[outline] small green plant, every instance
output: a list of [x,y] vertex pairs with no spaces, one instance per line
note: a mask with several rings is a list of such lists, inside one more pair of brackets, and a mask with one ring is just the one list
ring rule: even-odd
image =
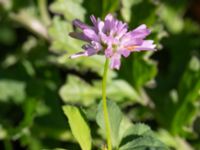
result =
[[[135,150],[139,149],[143,150],[148,149],[163,150],[167,150],[167,147],[158,140],[153,134],[149,127],[143,124],[133,124],[129,122],[123,122],[125,118],[117,105],[113,101],[109,101],[106,92],[107,77],[109,65],[113,69],[120,69],[120,60],[121,56],[128,57],[131,52],[136,52],[146,50],[150,51],[155,50],[155,46],[152,40],[144,40],[145,37],[150,34],[150,30],[145,26],[147,25],[142,25],[132,31],[128,31],[128,27],[127,24],[117,20],[110,13],[105,17],[105,21],[101,21],[99,18],[97,19],[93,16],[91,16],[91,20],[94,26],[89,26],[78,20],[73,21],[74,26],[75,26],[83,31],[69,33],[72,37],[88,42],[88,44],[83,45],[84,52],[80,52],[69,57],[72,58],[76,58],[82,56],[89,56],[94,55],[99,53],[104,54],[106,58],[104,68],[102,83],[102,100],[98,106],[96,121],[100,128],[102,129],[107,141],[107,145],[103,149],[114,150],[112,149],[121,150]],[[65,105],[63,109],[69,121],[70,127],[74,136],[77,140],[81,146],[82,150],[91,150],[92,141],[89,127],[86,122],[82,111],[77,108],[73,106]]]

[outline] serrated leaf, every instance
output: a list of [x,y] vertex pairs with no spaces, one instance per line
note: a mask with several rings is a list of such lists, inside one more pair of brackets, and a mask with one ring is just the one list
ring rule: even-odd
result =
[[130,142],[129,142],[121,147],[120,148],[119,150],[148,150],[146,149],[153,150],[167,150],[169,149],[165,147],[165,145],[158,140],[152,137],[148,136],[141,136],[135,139]]
[[84,115],[83,117],[83,112],[81,110],[74,106],[65,105],[64,107],[63,105],[63,110],[65,115],[67,116],[70,127],[74,136],[79,143],[82,149],[83,150],[91,150],[91,140],[90,129],[85,120]]
[[136,124],[134,124],[127,129],[124,133],[123,138],[120,145],[120,150],[144,150],[148,149],[163,150],[167,150],[167,147],[161,142],[156,138],[153,132],[150,128],[150,127],[144,124],[140,123]]
[[[129,124],[126,126],[122,126],[124,120],[122,119],[123,117],[121,112],[117,105],[113,102],[111,101],[107,101],[108,110],[110,123],[111,135],[112,142],[113,146],[117,148],[120,146],[119,150],[144,150],[148,149],[163,150],[168,150],[168,148],[161,142],[157,139],[151,130],[147,125],[143,124],[139,124],[131,125],[129,121],[124,121]],[[102,102],[99,103],[96,120],[98,125],[105,131],[104,117],[102,107]],[[125,127],[125,130],[120,128]],[[121,134],[123,135],[121,138]]]
[[82,0],[56,0],[55,2],[51,4],[50,9],[52,12],[64,15],[64,17],[68,20],[73,21],[71,20],[76,19],[78,18],[82,20],[84,20],[85,13],[86,13],[85,9],[81,6]]
[[131,136],[131,135],[134,136],[142,136],[146,135],[151,136],[153,137],[153,133],[150,128],[150,127],[144,124],[140,123],[136,124],[134,124],[125,131],[124,136],[124,137]]
[[[109,117],[110,123],[111,135],[112,143],[114,147],[118,147],[120,141],[118,140],[120,140],[119,133],[120,124],[122,120],[122,114],[119,108],[113,101],[107,100],[107,104]],[[101,101],[100,104],[99,103],[96,119],[97,123],[104,132],[105,133],[106,133],[105,131],[105,127],[103,111],[103,106]]]

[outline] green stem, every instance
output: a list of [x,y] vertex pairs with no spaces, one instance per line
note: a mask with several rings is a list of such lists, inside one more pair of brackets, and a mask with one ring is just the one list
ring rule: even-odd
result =
[[106,91],[107,74],[108,71],[109,61],[110,60],[106,59],[104,67],[104,70],[102,84],[102,94],[103,108],[104,118],[106,130],[107,142],[108,150],[112,150],[111,135],[110,125],[108,111],[107,106]]
[[50,23],[50,19],[51,21],[47,8],[47,0],[38,0],[39,9],[42,20],[45,25],[49,25]]

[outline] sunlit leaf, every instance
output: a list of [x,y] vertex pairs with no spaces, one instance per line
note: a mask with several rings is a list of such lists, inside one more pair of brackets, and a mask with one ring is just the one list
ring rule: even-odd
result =
[[[96,101],[94,100],[101,98],[101,81],[96,81],[92,84],[90,84],[79,78],[75,76],[69,75],[71,76],[68,76],[66,84],[62,86],[59,92],[62,99],[66,102],[77,103],[81,103],[87,106],[88,105],[90,105]],[[140,98],[135,90],[126,82],[122,80],[113,80],[112,83],[108,83],[107,89],[107,93],[108,97],[117,101],[123,101],[127,99],[131,100],[134,102],[140,102],[139,100]]]
[[26,84],[23,82],[15,80],[3,79],[1,79],[0,82],[0,101],[9,101],[11,100],[16,103],[21,103],[25,98],[26,94],[25,92]]
[[80,43],[79,41],[74,39],[70,37],[69,37],[68,33],[73,31],[72,26],[69,22],[61,20],[59,17],[55,17],[53,20],[53,24],[50,27],[48,31],[51,39],[52,40],[51,47],[52,50],[58,53],[61,52],[78,52],[81,47]]
[[71,20],[76,19],[78,18],[82,20],[84,20],[84,16],[86,12],[84,8],[81,6],[82,0],[56,0],[55,2],[51,4],[50,9],[52,12],[64,15],[64,17],[68,20],[73,21]]
[[83,112],[81,112],[81,110],[73,106],[65,105],[64,107],[63,105],[63,110],[68,119],[69,124],[73,134],[76,139],[79,143],[82,149],[83,150],[91,150],[91,140],[90,129],[85,120],[84,115],[83,117]]

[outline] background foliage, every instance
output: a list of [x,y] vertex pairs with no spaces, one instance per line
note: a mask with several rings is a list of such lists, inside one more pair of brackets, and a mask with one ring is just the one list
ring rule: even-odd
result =
[[[61,108],[65,104],[73,104],[83,108],[88,118],[92,136],[94,149],[100,148],[103,144],[101,139],[102,135],[95,122],[96,110],[98,103],[101,98],[101,78],[104,61],[103,56],[97,56],[72,60],[67,58],[71,54],[80,51],[82,43],[69,37],[68,33],[74,30],[71,21],[77,17],[90,25],[89,16],[92,14],[99,17],[103,17],[109,12],[113,13],[120,19],[126,21],[131,29],[143,23],[148,25],[152,30],[152,35],[149,37],[156,41],[158,51],[154,53],[134,53],[127,59],[123,59],[122,68],[118,71],[109,71],[108,91],[108,97],[118,103],[126,117],[134,123],[139,122],[146,123],[156,132],[156,136],[163,142],[173,149],[178,150],[200,150],[200,107],[199,103],[200,95],[200,29],[199,25],[200,21],[200,0],[167,0],[163,1],[159,0],[87,0],[28,0],[24,1],[16,0],[0,0],[0,114],[0,149],[10,150],[15,149],[39,150],[40,149],[53,149],[57,147],[72,150],[81,149],[75,140],[78,135],[72,136],[68,123]],[[76,111],[75,115],[80,116],[80,110],[70,110],[70,108],[63,108],[67,114]],[[145,130],[150,130],[147,126]],[[117,130],[118,126],[113,128]]]

